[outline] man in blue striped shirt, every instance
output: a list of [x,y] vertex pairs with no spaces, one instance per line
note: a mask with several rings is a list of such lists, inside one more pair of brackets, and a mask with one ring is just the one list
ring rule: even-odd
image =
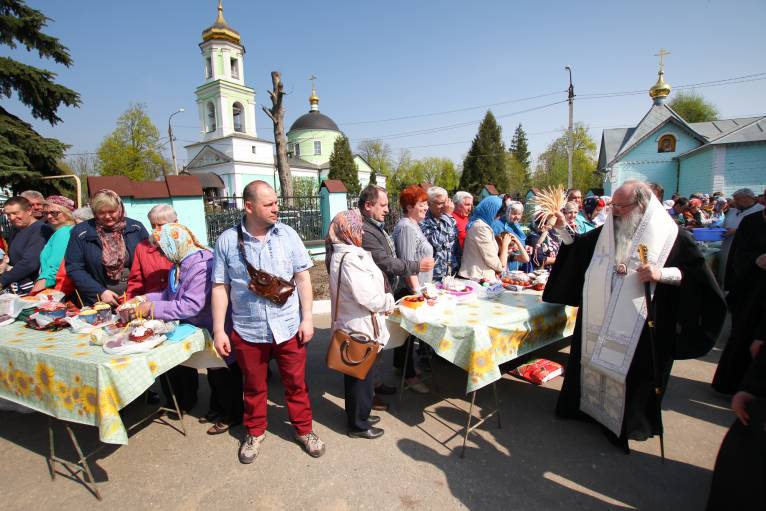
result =
[[[296,439],[312,457],[318,457],[325,453],[325,445],[313,431],[313,418],[305,379],[306,345],[314,335],[312,313],[313,297],[309,272],[312,262],[298,234],[290,227],[278,221],[278,205],[275,190],[264,181],[252,181],[243,191],[245,215],[241,224],[222,233],[216,242],[212,295],[213,332],[216,348],[221,356],[228,356],[233,350],[244,377],[244,412],[243,421],[247,434],[239,449],[239,458],[242,463],[251,463],[256,458],[267,427],[267,370],[270,357],[277,359],[291,422],[296,429]],[[296,289],[283,305],[278,305],[248,289],[250,277],[243,257],[256,269],[295,283]],[[233,324],[232,332],[225,331],[225,319],[230,300]]]

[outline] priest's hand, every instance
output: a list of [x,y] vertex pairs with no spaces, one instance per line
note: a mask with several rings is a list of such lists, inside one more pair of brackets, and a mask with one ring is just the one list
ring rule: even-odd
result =
[[653,265],[649,264],[641,264],[637,269],[638,276],[640,281],[645,283],[648,282],[659,282],[661,278],[661,273],[660,269]]
[[743,425],[747,426],[749,421],[749,415],[746,409],[748,404],[754,397],[753,395],[744,391],[739,391],[733,396],[731,406],[732,409]]
[[558,229],[560,230],[565,228],[566,226],[566,219],[564,215],[561,211],[557,211],[555,214],[556,222],[554,226],[554,228]]

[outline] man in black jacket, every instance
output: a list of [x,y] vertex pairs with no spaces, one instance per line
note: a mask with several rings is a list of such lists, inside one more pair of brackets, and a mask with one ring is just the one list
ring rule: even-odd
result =
[[49,229],[44,222],[35,219],[30,202],[25,197],[13,197],[5,203],[3,210],[13,228],[8,241],[9,245],[8,255],[12,269],[0,275],[0,290],[15,284],[13,291],[24,295],[31,289],[39,273],[40,255],[51,233]]
[[388,290],[394,293],[397,289],[398,278],[432,270],[434,266],[434,259],[428,257],[418,261],[407,261],[397,258],[393,241],[384,228],[385,215],[389,212],[387,195],[384,188],[369,184],[360,194],[358,205],[360,211],[364,219],[362,248],[370,252],[375,262],[386,277]]
[[[369,185],[361,191],[358,203],[358,207],[364,219],[363,230],[362,248],[370,252],[376,264],[385,276],[386,290],[393,293],[396,299],[401,298],[397,291],[399,278],[432,270],[434,266],[434,258],[426,257],[418,261],[408,261],[397,258],[393,241],[384,228],[385,215],[389,213],[387,192],[384,188],[373,185]],[[377,410],[387,410],[387,404],[379,398],[377,394],[390,394],[395,392],[395,388],[382,384],[376,384],[376,394],[372,407]],[[395,365],[403,365],[403,351],[400,347],[395,355]],[[408,367],[414,362],[410,361]]]

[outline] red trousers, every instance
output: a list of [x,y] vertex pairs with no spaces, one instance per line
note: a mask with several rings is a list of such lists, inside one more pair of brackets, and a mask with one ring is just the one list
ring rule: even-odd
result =
[[249,434],[256,436],[262,435],[267,430],[267,399],[268,395],[267,370],[269,361],[272,356],[276,359],[285,393],[286,404],[291,422],[300,436],[311,433],[313,417],[305,379],[306,347],[297,341],[296,336],[282,343],[247,343],[236,331],[232,331],[230,338],[236,357],[237,362],[242,371],[243,377],[244,407],[243,423]]

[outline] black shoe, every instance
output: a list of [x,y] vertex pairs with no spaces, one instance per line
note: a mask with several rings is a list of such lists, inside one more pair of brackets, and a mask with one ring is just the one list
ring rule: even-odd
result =
[[369,425],[373,425],[379,423],[381,419],[379,416],[371,415],[369,415],[367,421]]
[[348,434],[349,437],[353,438],[374,439],[379,437],[384,434],[384,430],[380,428],[371,427],[367,430],[359,431],[350,431]]
[[382,384],[378,386],[374,389],[375,394],[384,395],[392,395],[396,393],[396,387],[392,386],[389,386],[385,384]]

